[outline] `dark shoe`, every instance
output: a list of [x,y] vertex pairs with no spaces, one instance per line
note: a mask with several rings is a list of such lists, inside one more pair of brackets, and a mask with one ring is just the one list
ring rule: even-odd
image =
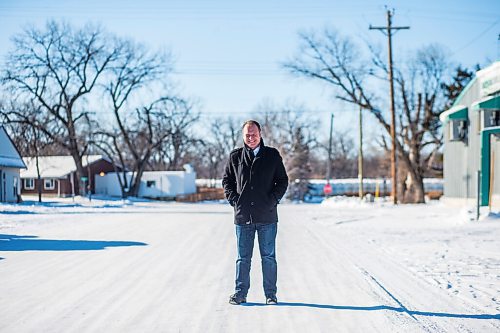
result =
[[266,297],[266,304],[269,305],[276,305],[278,303],[277,300],[276,296],[268,296],[270,297]]
[[243,303],[246,303],[246,298],[244,297],[239,296],[236,294],[234,294],[229,297],[229,303],[233,305],[239,305]]

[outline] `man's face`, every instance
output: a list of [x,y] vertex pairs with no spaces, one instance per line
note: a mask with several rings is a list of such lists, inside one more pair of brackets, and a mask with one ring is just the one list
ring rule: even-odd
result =
[[261,138],[260,133],[258,127],[254,124],[246,124],[243,129],[243,139],[245,144],[252,149],[254,149],[258,146],[259,146]]

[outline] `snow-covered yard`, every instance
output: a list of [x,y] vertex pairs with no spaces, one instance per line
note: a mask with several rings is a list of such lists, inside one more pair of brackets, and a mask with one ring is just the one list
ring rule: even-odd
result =
[[233,290],[236,249],[231,206],[217,203],[196,204],[95,200],[90,203],[83,199],[75,202],[61,201],[38,205],[0,205],[0,332],[496,332],[500,331],[500,219],[493,216],[472,223],[466,211],[438,204],[393,206],[388,203],[360,203],[352,199],[331,200],[322,204],[284,204],[279,207],[280,219],[278,237],[278,306],[264,306],[259,256],[255,247],[249,303],[243,306],[230,306],[226,301]]

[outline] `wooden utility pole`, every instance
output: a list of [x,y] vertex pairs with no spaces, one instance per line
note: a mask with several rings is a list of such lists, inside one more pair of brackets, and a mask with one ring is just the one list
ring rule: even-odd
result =
[[359,189],[359,196],[360,200],[362,199],[364,194],[363,187],[363,138],[362,117],[362,108],[360,105],[359,110],[359,146],[358,163],[358,167]]
[[331,117],[330,125],[329,142],[328,154],[327,173],[326,178],[328,184],[330,183],[331,175],[331,168],[332,150],[332,146],[333,126],[333,120],[334,116],[332,112]]
[[388,38],[388,47],[389,69],[390,96],[391,118],[391,126],[390,131],[392,144],[391,159],[391,177],[392,179],[391,194],[393,198],[393,203],[397,205],[397,178],[396,155],[396,144],[395,129],[396,125],[395,120],[394,92],[393,75],[392,43],[392,36],[394,31],[405,29],[409,29],[409,26],[399,27],[393,27],[391,18],[393,14],[390,10],[387,10],[387,27],[374,27],[370,25],[369,30],[379,30],[383,32]]

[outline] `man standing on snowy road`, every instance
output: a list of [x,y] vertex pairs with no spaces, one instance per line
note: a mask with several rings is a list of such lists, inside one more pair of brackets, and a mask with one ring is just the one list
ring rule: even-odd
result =
[[256,120],[247,120],[242,127],[244,146],[232,151],[226,166],[222,182],[226,198],[234,209],[234,220],[236,227],[238,257],[236,261],[236,270],[235,293],[230,296],[229,303],[236,305],[246,302],[246,298],[250,285],[250,270],[255,234],[257,233],[262,264],[263,282],[266,304],[277,304],[277,265],[275,251],[275,244],[278,218],[277,205],[285,193],[288,185],[288,177],[279,152],[274,148],[266,146],[261,138],[261,126]]

